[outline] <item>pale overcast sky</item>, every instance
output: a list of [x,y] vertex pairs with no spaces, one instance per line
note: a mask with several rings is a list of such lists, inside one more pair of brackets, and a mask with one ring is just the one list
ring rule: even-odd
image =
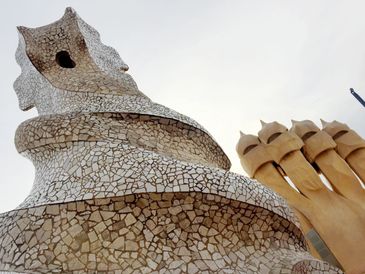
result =
[[240,130],[246,133],[256,134],[260,127],[260,119],[268,122],[277,120],[290,127],[290,119],[300,120],[311,119],[319,125],[319,118],[343,121],[365,137],[364,123],[365,109],[350,94],[348,90],[352,86],[365,99],[365,1],[308,0],[304,1],[246,1],[242,0],[216,1],[211,0],[157,1],[146,0],[90,1],[9,1],[1,1],[0,20],[1,41],[0,46],[0,87],[2,96],[0,107],[0,212],[14,209],[28,194],[33,183],[34,171],[31,162],[18,154],[13,143],[15,130],[21,122],[37,115],[35,109],[24,113],[18,109],[18,103],[12,84],[20,72],[14,57],[18,41],[16,26],[38,27],[59,19],[67,6],[72,6],[83,19],[99,31],[103,42],[117,49],[123,59],[130,67],[129,73],[133,76],[142,91],[153,100],[194,118],[210,131],[228,155],[232,162],[232,171],[243,174],[235,149]]

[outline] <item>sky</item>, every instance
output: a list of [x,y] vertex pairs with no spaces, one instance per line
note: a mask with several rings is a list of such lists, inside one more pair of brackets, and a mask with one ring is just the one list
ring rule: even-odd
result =
[[0,51],[0,88],[2,96],[0,103],[0,212],[11,210],[21,203],[29,193],[34,179],[34,169],[30,161],[17,153],[13,141],[16,128],[22,121],[37,116],[35,109],[23,113],[18,107],[18,102],[12,86],[20,71],[14,56],[18,41],[16,26],[39,27],[59,19],[67,6],[72,6],[84,20],[98,30],[104,43],[115,48],[130,68],[129,72],[138,84],[140,90],[154,101],[169,107],[196,120],[210,132],[230,158],[233,172],[244,174],[235,151],[235,146],[239,138],[239,131],[255,135],[261,127],[260,119],[266,122],[278,121],[290,127],[290,119],[299,120],[310,119],[320,126],[320,118],[329,121],[336,120],[346,123],[361,135],[365,136],[364,118],[365,110],[348,91],[351,86],[365,99],[365,1],[281,0],[274,1],[222,0],[195,0],[173,1],[166,0],[68,1],[22,0],[2,2],[0,13],[0,32],[1,36]]

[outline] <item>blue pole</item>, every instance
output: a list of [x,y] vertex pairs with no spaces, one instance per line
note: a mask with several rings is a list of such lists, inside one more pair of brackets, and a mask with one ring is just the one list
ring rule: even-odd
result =
[[361,95],[359,95],[355,92],[353,88],[350,88],[350,91],[353,96],[361,103],[364,108],[365,106],[365,101],[359,96]]

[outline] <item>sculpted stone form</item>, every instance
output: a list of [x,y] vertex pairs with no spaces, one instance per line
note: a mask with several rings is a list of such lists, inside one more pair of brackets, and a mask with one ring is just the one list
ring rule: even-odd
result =
[[330,123],[321,120],[323,126],[323,130],[325,131],[333,138],[337,145],[337,151],[340,156],[347,162],[363,182],[365,182],[365,140],[359,136],[356,132],[352,130],[345,124],[334,121]]
[[304,121],[293,121],[293,125],[291,129],[294,132],[302,139],[304,143],[303,152],[309,162],[316,164],[321,172],[328,180],[335,191],[340,194],[355,202],[365,210],[365,191],[362,189],[361,184],[345,161],[335,150],[336,146],[335,141],[326,132],[321,130],[311,121],[306,120]]
[[[295,189],[289,186],[282,173],[283,173],[277,166],[272,155],[268,152],[266,144],[260,142],[259,137],[252,135],[246,135],[241,132],[239,141],[236,148],[237,152],[240,157],[241,165],[249,176],[261,182],[286,198],[287,202],[291,206],[300,222],[301,228],[305,235],[313,228],[308,219],[299,211],[295,208],[300,204],[301,207],[305,207],[305,200],[299,195]],[[312,254],[319,258],[320,256],[312,245],[308,243]]]
[[341,271],[327,263],[313,258],[308,252],[297,220],[282,198],[264,186],[243,176],[229,172],[230,162],[224,152],[206,130],[192,119],[153,102],[140,91],[130,75],[126,73],[128,67],[113,49],[102,44],[97,32],[83,21],[72,9],[68,8],[63,18],[47,26],[31,29],[20,27],[17,60],[23,71],[14,85],[19,98],[20,108],[26,110],[35,106],[40,116],[21,123],[16,134],[17,150],[32,161],[36,169],[34,185],[30,194],[18,208],[0,215],[0,269],[7,272],[24,273],[242,273],[303,273],[314,271],[325,273],[340,273]]
[[[237,147],[237,151],[243,167],[250,176],[257,179],[283,196],[293,208],[301,224],[303,231],[309,240],[313,242],[310,246],[313,255],[322,257],[333,264],[340,265],[349,273],[363,273],[365,266],[363,262],[363,254],[365,254],[365,238],[364,234],[365,224],[365,205],[364,198],[365,192],[360,183],[344,160],[335,152],[335,148],[339,149],[331,137],[326,132],[320,130],[312,121],[293,121],[293,126],[289,132],[285,126],[276,122],[270,123],[262,123],[262,128],[258,136],[241,134]],[[321,173],[328,179],[333,189],[331,192],[323,183],[314,167],[318,168]],[[292,188],[283,176],[287,176],[294,184],[299,191]]]

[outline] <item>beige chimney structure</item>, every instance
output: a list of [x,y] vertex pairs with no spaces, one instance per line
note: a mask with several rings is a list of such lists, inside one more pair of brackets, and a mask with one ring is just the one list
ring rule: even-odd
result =
[[321,120],[324,132],[325,131],[333,138],[337,145],[337,151],[340,156],[346,161],[360,178],[365,183],[365,140],[360,137],[356,132],[352,130],[345,124],[334,121],[330,123]]
[[[262,127],[257,136],[241,134],[237,147],[237,152],[241,160],[242,166],[249,176],[258,180],[284,197],[293,208],[301,224],[302,229],[307,238],[309,246],[314,256],[319,256],[335,265],[340,266],[349,273],[363,273],[365,269],[365,263],[363,259],[365,252],[365,191],[349,166],[342,157],[344,154],[335,153],[341,148],[329,135],[336,136],[339,132],[344,131],[344,127],[334,130],[331,126],[321,131],[312,121],[305,121],[292,121],[293,125],[290,131],[284,126],[276,122],[268,123],[262,122]],[[346,142],[347,147],[355,148],[345,156],[357,150],[364,150],[359,136],[348,128],[346,132],[350,132],[355,145],[351,145],[351,141]],[[333,190],[325,186],[320,174],[327,178]],[[351,161],[357,167],[364,166],[365,162]],[[287,178],[295,185],[296,189],[291,186],[285,178]]]
[[9,273],[249,273],[343,273],[339,268],[315,258],[309,253],[297,220],[284,200],[268,188],[246,177],[229,172],[231,164],[227,156],[209,133],[195,121],[151,100],[139,90],[132,77],[126,72],[128,68],[115,50],[101,43],[98,32],[82,20],[73,9],[68,8],[61,19],[51,24],[36,28],[19,27],[19,46],[15,58],[23,71],[14,84],[21,110],[27,110],[35,106],[39,115],[22,123],[17,130],[15,139],[17,150],[33,162],[36,172],[33,187],[28,197],[14,210],[0,214],[0,270]]
[[361,186],[360,180],[358,180],[349,166],[341,156],[335,152],[336,143],[326,131],[319,129],[312,121],[307,120],[303,121],[294,121],[291,130],[302,139],[304,143],[303,152],[309,163],[316,164],[321,172],[327,179],[334,191],[355,202],[365,210],[365,192]]

